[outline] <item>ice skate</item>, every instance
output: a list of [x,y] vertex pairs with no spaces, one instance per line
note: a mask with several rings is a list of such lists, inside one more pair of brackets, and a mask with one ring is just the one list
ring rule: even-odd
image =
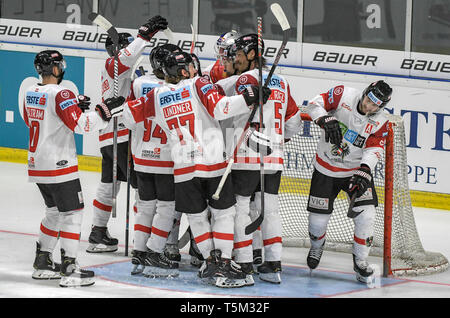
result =
[[89,245],[85,252],[94,253],[112,252],[117,251],[118,247],[118,241],[116,238],[112,238],[108,232],[107,227],[103,227],[93,226],[89,238]]
[[280,284],[281,282],[281,274],[280,274],[282,270],[281,265],[281,261],[265,261],[262,265],[257,267],[257,270],[259,274],[259,278],[264,281],[276,284]]
[[181,257],[178,246],[177,244],[166,244],[164,251],[165,256],[170,260],[172,261],[179,262],[181,261]]
[[130,253],[132,254],[132,258],[131,262],[133,266],[131,271],[131,275],[137,275],[141,274],[144,270],[145,264],[145,260],[146,252],[142,251],[134,250]]
[[255,273],[254,271],[253,264],[255,263],[251,263],[238,263],[238,265],[239,265],[246,276],[245,281],[245,285],[248,286],[253,286],[254,284],[253,274]]
[[75,258],[65,256],[64,250],[61,250],[61,256],[62,260],[61,267],[61,279],[59,285],[62,287],[71,287],[90,286],[95,283],[94,278],[94,272],[89,270],[84,270],[80,268]]
[[354,254],[353,257],[354,270],[356,274],[356,278],[359,282],[363,283],[368,284],[372,283],[374,275],[374,271],[370,264],[365,260],[358,259]]
[[151,278],[173,278],[179,276],[179,272],[178,270],[179,264],[168,259],[163,253],[158,253],[150,250],[146,253],[145,260],[145,267],[143,273],[144,276]]
[[246,285],[246,274],[242,270],[240,266],[231,259],[221,258],[221,250],[215,250],[213,251],[216,255],[217,267],[217,271],[215,275],[215,286],[223,288],[231,288],[242,287]]
[[40,242],[36,242],[36,255],[33,266],[35,271],[32,274],[32,278],[40,280],[53,279],[61,279],[60,270],[61,269],[60,264],[53,262],[52,257],[50,252],[42,251],[41,250]]
[[325,242],[325,240],[321,246],[317,248],[311,247],[308,254],[307,259],[307,264],[310,269],[310,274],[312,274],[312,272],[315,268],[316,269],[320,262],[322,254],[324,249]]

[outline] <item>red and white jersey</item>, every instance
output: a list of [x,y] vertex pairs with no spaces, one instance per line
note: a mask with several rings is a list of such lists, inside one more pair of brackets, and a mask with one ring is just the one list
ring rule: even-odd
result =
[[74,132],[79,133],[93,132],[106,127],[107,123],[103,121],[96,111],[83,113],[77,105],[78,101],[73,92],[59,85],[53,84],[41,85],[37,84],[30,87],[26,92],[23,107],[24,120],[30,131],[28,158],[28,173],[30,182],[43,183],[59,183],[69,181],[78,178],[78,165],[74,135]]
[[226,97],[219,92],[216,86],[204,77],[196,77],[192,79],[181,80],[178,84],[168,84],[154,89],[145,96],[135,101],[128,101],[124,106],[123,118],[127,125],[141,122],[147,119],[154,119],[166,133],[171,144],[171,153],[174,164],[174,172],[175,182],[184,182],[196,177],[210,178],[222,176],[227,165],[224,153],[224,145],[222,133],[218,120],[245,113],[249,114],[250,110],[246,105],[243,96]]
[[215,62],[209,65],[203,70],[202,69],[202,74],[203,76],[207,76],[212,83],[215,83],[222,79],[227,78],[227,75],[225,71],[224,67],[220,62],[220,60],[216,60]]
[[325,141],[325,135],[323,130],[318,144],[314,165],[317,170],[323,174],[334,177],[348,177],[353,175],[354,170],[358,169],[362,163],[369,166],[373,172],[378,161],[382,156],[384,152],[384,147],[387,131],[388,120],[382,110],[371,116],[361,115],[357,109],[362,92],[350,87],[340,86],[334,87],[325,93],[318,95],[310,101],[307,107],[307,111],[311,118],[315,120],[325,115],[331,115],[338,119],[340,123],[343,137],[340,147]]
[[[133,130],[131,150],[133,155],[134,163],[134,170],[146,173],[173,174],[173,168],[174,164],[171,157],[171,150],[169,141],[166,134],[160,126],[152,119],[145,118],[142,122],[137,123],[127,127]],[[159,79],[153,75],[145,75],[135,79],[132,84],[132,88],[128,100],[134,100],[144,96],[154,88],[159,87],[165,84],[164,80]]]
[[[148,42],[138,36],[136,39],[125,48],[121,49],[118,55],[118,95],[126,98],[130,92],[132,72],[133,67],[142,53]],[[109,57],[106,61],[101,75],[102,91],[102,99],[104,100],[114,96],[114,57]],[[99,132],[100,148],[113,144],[113,123],[112,119],[107,127]],[[118,118],[118,135],[117,142],[122,143],[128,141],[128,130],[124,125],[120,118]]]
[[[273,91],[267,102],[263,107],[264,133],[268,136],[271,142],[271,147],[273,151],[269,156],[264,157],[264,166],[265,170],[278,171],[283,171],[284,144],[285,140],[290,138],[302,129],[302,122],[299,109],[290,92],[290,87],[284,76],[273,74],[268,87]],[[255,152],[243,143],[238,151],[233,165],[233,169],[238,170],[260,170],[260,154]],[[235,94],[241,94],[247,86],[254,85],[258,85],[259,73],[258,68],[244,73],[238,78],[235,84]],[[240,136],[248,118],[244,116],[235,117],[234,124],[236,140]],[[259,108],[252,121],[259,124]],[[263,83],[268,76],[268,72],[263,71]]]

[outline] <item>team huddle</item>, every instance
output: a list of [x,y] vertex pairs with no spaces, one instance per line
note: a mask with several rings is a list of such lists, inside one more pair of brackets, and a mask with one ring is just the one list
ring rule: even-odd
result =
[[[102,159],[102,173],[93,204],[93,218],[87,253],[115,252],[118,248],[118,240],[109,234],[108,225],[113,205],[114,186],[118,191],[121,182],[128,182],[135,190],[135,220],[130,274],[162,279],[179,276],[180,253],[178,243],[181,214],[185,214],[189,225],[191,266],[198,267],[198,278],[221,288],[254,286],[254,277],[275,284],[282,283],[282,225],[279,209],[278,196],[283,168],[284,145],[302,129],[301,113],[291,93],[293,89],[282,75],[272,74],[269,82],[264,58],[258,58],[258,34],[222,33],[215,46],[217,60],[202,70],[198,58],[173,44],[166,44],[152,48],[149,57],[152,73],[134,77],[133,68],[154,35],[168,26],[166,19],[157,15],[139,28],[137,39],[126,33],[119,34],[119,53],[109,37],[105,44],[109,55],[101,74],[102,101],[90,112],[90,97],[76,94],[60,85],[67,65],[59,51],[48,50],[37,53],[34,65],[43,82],[28,88],[24,102],[24,119],[30,130],[28,161],[29,181],[36,183],[44,199],[46,210],[40,228],[32,277],[36,279],[59,279],[62,287],[94,285],[94,272],[80,268],[76,260],[78,251],[84,204],[79,177],[74,134],[98,132]],[[333,202],[341,189],[354,198],[353,219],[355,226],[353,252],[354,268],[358,281],[367,282],[374,272],[367,260],[372,238],[377,198],[371,172],[382,155],[387,131],[387,120],[382,111],[393,91],[384,81],[377,81],[362,92],[349,87],[337,86],[311,99],[306,109],[311,119],[323,129],[317,149],[308,204],[311,248],[306,261],[311,271],[318,266],[324,249],[327,225],[333,209]],[[117,183],[113,184],[113,122],[117,119]],[[262,208],[264,217],[258,229],[249,234],[245,229],[261,215]],[[61,263],[53,262],[52,253],[59,240],[61,248]]]

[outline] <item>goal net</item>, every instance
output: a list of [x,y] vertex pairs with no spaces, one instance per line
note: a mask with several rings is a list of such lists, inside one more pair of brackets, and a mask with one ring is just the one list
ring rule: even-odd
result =
[[[374,231],[373,242],[370,255],[383,257],[384,275],[420,275],[441,272],[447,269],[448,261],[443,254],[425,251],[418,234],[413,213],[409,191],[408,180],[405,133],[404,126],[400,116],[389,115],[390,129],[386,146],[385,156],[377,165],[373,174],[379,202],[377,209]],[[301,113],[305,120],[303,132],[298,134],[287,143],[285,148],[283,177],[280,189],[280,211],[283,227],[283,245],[309,248],[310,244],[308,232],[308,217],[307,204],[311,177],[313,170],[313,160],[321,130],[318,126],[311,122],[307,114]],[[347,217],[348,204],[349,200],[347,194],[341,191],[334,203],[334,209],[327,228],[325,250],[351,253],[354,227],[353,221]]]

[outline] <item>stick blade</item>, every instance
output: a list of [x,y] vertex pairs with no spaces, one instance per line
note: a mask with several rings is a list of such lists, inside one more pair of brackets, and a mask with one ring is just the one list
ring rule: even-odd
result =
[[281,27],[283,31],[284,31],[291,28],[285,14],[283,10],[279,4],[277,3],[273,3],[270,7],[271,10]]

